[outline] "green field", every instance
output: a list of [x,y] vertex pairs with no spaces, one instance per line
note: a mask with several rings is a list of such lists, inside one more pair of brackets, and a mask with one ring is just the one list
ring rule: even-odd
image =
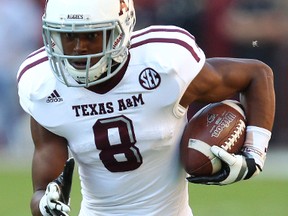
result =
[[[194,212],[194,216],[288,216],[288,179],[280,179],[258,178],[258,177],[252,180],[245,181],[229,186],[208,186],[194,185],[190,184],[190,201]],[[1,191],[0,200],[0,216],[29,216],[30,214],[29,204],[32,191],[29,169],[19,169],[21,170],[0,171],[0,178]],[[73,186],[71,198],[72,209],[71,216],[76,216],[79,209],[80,201],[79,182],[77,176],[75,176]]]

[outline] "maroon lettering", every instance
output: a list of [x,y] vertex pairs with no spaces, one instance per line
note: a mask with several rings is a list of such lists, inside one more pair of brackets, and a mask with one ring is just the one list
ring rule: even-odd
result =
[[129,10],[129,9],[127,5],[124,0],[120,0],[120,9],[119,16],[123,15],[123,11],[124,9],[127,13]]

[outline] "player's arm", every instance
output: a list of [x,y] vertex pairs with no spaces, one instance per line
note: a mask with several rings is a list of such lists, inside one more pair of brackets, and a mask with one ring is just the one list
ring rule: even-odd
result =
[[[241,93],[241,102],[245,108],[248,123],[247,132],[247,137],[242,152],[243,156],[236,156],[228,154],[223,149],[215,148],[211,149],[215,155],[224,161],[227,169],[212,177],[206,178],[192,178],[190,182],[200,183],[223,184],[228,184],[243,179],[247,179],[254,175],[259,173],[263,168],[266,156],[266,152],[271,135],[271,131],[273,126],[275,109],[275,98],[273,80],[273,73],[270,67],[260,61],[244,59],[216,58],[212,58],[207,60],[203,68],[196,78],[191,83],[180,102],[182,106],[186,107],[194,101],[208,102],[219,101],[233,96],[237,93]],[[241,166],[246,167],[246,171],[242,173]]]
[[246,114],[248,121],[248,125],[253,125],[265,128],[271,131],[273,126],[275,107],[275,100],[273,80],[273,73],[270,67],[260,61],[245,59],[219,58],[208,58],[203,68],[196,78],[191,83],[180,102],[182,106],[186,107],[195,101],[208,102],[220,101],[236,95],[236,93],[240,92],[242,101],[241,102],[245,107]]
[[[31,131],[33,140],[35,147],[32,163],[32,175],[33,189],[34,193],[30,203],[31,211],[33,216],[37,216],[41,215],[39,204],[41,199],[43,203],[43,209],[47,201],[47,195],[48,185],[56,179],[57,179],[62,172],[67,159],[68,159],[68,154],[67,141],[62,137],[56,135],[52,133],[43,127],[31,117]],[[49,190],[56,190],[58,186],[52,185]],[[55,215],[57,214],[47,213],[47,215]],[[57,190],[55,194],[57,197]]]

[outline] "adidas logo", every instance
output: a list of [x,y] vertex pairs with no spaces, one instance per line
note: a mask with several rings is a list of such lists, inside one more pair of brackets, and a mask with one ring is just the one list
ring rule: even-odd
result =
[[51,95],[47,97],[46,103],[47,103],[62,102],[63,100],[63,99],[55,89],[51,94]]

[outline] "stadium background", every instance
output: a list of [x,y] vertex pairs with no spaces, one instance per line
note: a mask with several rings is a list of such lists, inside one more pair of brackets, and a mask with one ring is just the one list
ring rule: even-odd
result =
[[[288,104],[287,100],[288,84],[288,0],[282,0],[192,0],[134,0],[136,8],[137,20],[136,30],[151,24],[168,24],[177,25],[185,28],[195,36],[198,44],[204,51],[208,57],[221,56],[252,58],[260,59],[271,66],[275,74],[275,88],[277,96],[275,125],[264,171],[260,176],[252,180],[225,187],[214,187],[190,185],[191,194],[190,198],[195,216],[218,215],[248,216],[265,215],[288,216],[288,207],[287,203],[288,191]],[[41,17],[44,5],[44,0],[0,0],[0,90],[1,94],[0,115],[0,215],[14,216],[19,215],[30,215],[29,202],[32,192],[30,172],[30,166],[33,148],[29,128],[29,118],[21,109],[18,103],[17,88],[15,77],[20,64],[30,52],[42,46],[41,35]],[[76,215],[80,205],[79,182],[75,173],[72,195],[72,216]],[[202,104],[197,104],[192,107],[192,112],[200,108]]]

